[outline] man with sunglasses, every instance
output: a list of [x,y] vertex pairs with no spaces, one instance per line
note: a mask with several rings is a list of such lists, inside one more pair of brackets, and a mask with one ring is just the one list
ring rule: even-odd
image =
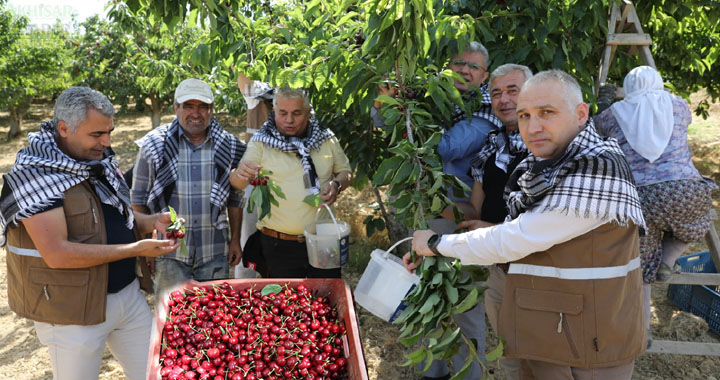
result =
[[[482,149],[490,132],[501,127],[503,123],[493,114],[487,81],[488,75],[489,55],[486,48],[478,42],[472,40],[463,52],[451,59],[448,67],[460,76],[462,80],[455,79],[455,86],[460,92],[466,105],[470,105],[471,115],[457,106],[451,125],[447,126],[437,151],[442,158],[443,172],[454,175],[471,189],[474,181],[469,172],[471,158]],[[465,336],[476,340],[478,352],[485,352],[485,319],[483,302],[481,302],[470,311],[454,316]],[[430,228],[445,233],[453,233],[459,228],[452,218],[438,218],[427,221]],[[435,361],[423,379],[447,379],[449,371],[444,361]],[[465,348],[453,358],[454,369],[461,368],[466,357]],[[465,379],[476,379],[481,377],[482,371],[479,364],[475,363]],[[449,196],[457,203],[469,201],[469,191],[462,197]]]
[[[454,175],[471,189],[473,185],[473,179],[469,174],[470,161],[475,154],[482,149],[490,131],[502,127],[502,122],[492,113],[491,99],[487,82],[488,74],[489,56],[486,48],[480,43],[472,41],[462,53],[454,57],[449,64],[449,68],[460,76],[463,81],[455,79],[455,87],[461,92],[465,105],[470,104],[471,116],[457,106],[453,120],[453,124],[447,127],[438,148],[438,152],[442,159],[443,169],[446,173]],[[468,200],[469,192],[463,198],[453,198],[455,202]]]
[[[460,76],[462,80],[455,79],[455,86],[461,94],[465,103],[470,105],[471,116],[461,108],[457,106],[451,124],[445,126],[445,131],[442,140],[438,146],[438,152],[442,159],[444,172],[455,175],[472,190],[474,179],[469,175],[470,160],[484,145],[490,131],[502,127],[502,122],[492,113],[490,93],[486,81],[488,77],[489,55],[487,50],[480,42],[470,41],[463,52],[453,57],[447,67]],[[385,129],[385,124],[379,110],[382,103],[376,101],[371,109],[371,118],[375,127]],[[396,90],[390,86],[378,86],[378,95],[396,96]],[[460,198],[453,198],[454,201],[468,201],[469,192]]]
[[[457,106],[451,125],[447,126],[437,151],[442,158],[443,172],[454,175],[471,189],[474,181],[469,172],[471,158],[482,149],[490,132],[501,127],[502,123],[492,112],[490,95],[487,82],[488,74],[489,55],[486,48],[478,42],[473,41],[468,44],[463,52],[450,60],[448,68],[459,75],[463,80],[455,79],[455,86],[460,92],[466,105],[470,105],[471,115]],[[477,352],[484,352],[485,344],[485,319],[483,302],[481,302],[470,311],[454,316],[466,337],[477,340]],[[428,221],[430,228],[445,233],[453,233],[459,228],[453,219],[437,218]],[[447,379],[449,371],[444,361],[435,361],[423,379]],[[454,368],[461,369],[467,354],[463,348],[453,359]],[[475,363],[465,379],[479,379],[482,372],[479,364]],[[456,203],[469,201],[469,191],[462,197],[451,197]]]

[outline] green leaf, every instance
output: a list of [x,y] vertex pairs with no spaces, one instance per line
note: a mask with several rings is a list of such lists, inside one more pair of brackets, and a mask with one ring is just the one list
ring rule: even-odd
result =
[[459,298],[458,290],[447,280],[444,281],[445,288],[445,292],[451,304],[456,304]]
[[441,272],[451,272],[455,270],[454,264],[455,260],[453,259],[447,258],[443,258],[439,260],[438,261],[438,270]]
[[421,348],[407,355],[408,359],[414,363],[412,364],[422,362],[426,357],[428,353],[427,349],[425,347],[421,347]]
[[281,285],[277,284],[268,284],[260,291],[263,296],[271,294],[277,294],[281,292],[283,288]]
[[464,272],[470,274],[473,282],[479,282],[484,281],[488,278],[489,274],[488,270],[485,266],[477,265],[467,265],[462,267]]
[[438,145],[442,139],[443,134],[440,132],[436,132],[431,135],[431,136],[425,143],[424,145],[427,146],[433,147]]
[[400,104],[397,99],[391,97],[386,95],[381,95],[376,98],[376,100],[380,102],[397,106],[400,105]]
[[375,186],[379,186],[386,185],[389,181],[390,176],[389,173],[397,168],[399,164],[403,161],[403,158],[399,156],[395,156],[384,160],[383,161],[374,176],[372,181]]
[[320,198],[318,194],[308,194],[303,200],[303,202],[313,207],[319,207],[319,205],[325,202]]
[[177,216],[176,212],[172,206],[168,206],[168,208],[170,213],[171,223],[173,223],[176,221],[177,217]]
[[423,372],[427,372],[430,368],[432,365],[434,360],[434,356],[432,352],[433,351],[427,350],[426,360],[425,361],[425,365],[422,371]]
[[391,205],[397,209],[402,209],[409,205],[411,200],[411,195],[407,192],[403,192]]
[[281,191],[281,188],[273,183],[268,182],[268,186],[272,191],[275,195],[277,197],[282,199],[286,199],[286,198],[285,194]]
[[442,200],[439,196],[435,196],[432,201],[431,210],[434,214],[439,214],[443,209],[443,205]]
[[425,336],[428,339],[432,339],[436,340],[436,341],[442,337],[444,333],[444,329],[440,328],[435,328],[429,333]]
[[[263,200],[263,196],[262,191],[260,186],[257,186],[252,189],[248,205],[248,212],[253,212],[251,213],[257,212],[260,214],[262,210],[258,210],[258,208],[262,208]],[[259,219],[263,219],[260,216]]]
[[443,340],[436,344],[428,347],[434,354],[442,354],[449,346],[457,341],[460,336],[461,332],[460,328],[458,327],[445,337]]
[[440,300],[440,295],[437,293],[432,293],[428,298],[423,305],[419,311],[419,313],[424,314],[428,313]]
[[495,361],[502,357],[502,356],[504,349],[504,340],[500,337],[498,344],[498,346],[490,352],[485,355],[485,359],[488,363],[489,362]]
[[417,333],[409,337],[401,338],[400,340],[401,344],[402,344],[409,347],[415,345],[423,336],[422,331],[418,331]]
[[462,368],[451,377],[450,380],[461,380],[466,378],[470,371],[473,363],[474,363],[474,361],[472,357],[468,357]]
[[478,301],[479,294],[477,288],[473,288],[473,289],[463,300],[463,301],[452,309],[452,314],[461,314],[471,309],[477,305]]
[[414,166],[413,162],[409,160],[405,160],[397,171],[391,182],[393,184],[401,185],[405,183],[410,175]]

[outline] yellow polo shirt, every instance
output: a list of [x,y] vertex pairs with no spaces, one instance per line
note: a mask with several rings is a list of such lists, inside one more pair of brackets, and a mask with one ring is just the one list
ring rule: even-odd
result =
[[[250,141],[242,159],[250,161],[273,173],[270,177],[286,196],[285,200],[278,198],[279,207],[271,205],[271,215],[257,222],[258,229],[265,227],[288,234],[299,235],[304,234],[304,227],[315,220],[316,208],[309,205],[302,200],[312,192],[305,188],[303,177],[304,171],[300,158],[296,153],[283,152],[269,147],[259,141]],[[335,136],[321,143],[320,150],[311,150],[311,157],[317,172],[321,185],[331,181],[338,172],[351,171],[349,161]]]

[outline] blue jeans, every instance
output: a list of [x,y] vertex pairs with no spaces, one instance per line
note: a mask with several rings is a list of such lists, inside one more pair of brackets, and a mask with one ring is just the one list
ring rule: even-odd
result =
[[162,296],[172,288],[189,280],[193,279],[201,281],[225,279],[229,278],[229,268],[226,255],[216,256],[213,260],[201,265],[194,264],[190,265],[174,259],[159,257],[155,258],[154,288],[156,296]]

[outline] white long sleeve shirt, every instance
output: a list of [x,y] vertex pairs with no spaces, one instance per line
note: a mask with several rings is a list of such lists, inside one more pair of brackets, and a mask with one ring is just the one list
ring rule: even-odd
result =
[[608,222],[590,218],[582,218],[553,211],[540,213],[534,212],[524,212],[517,219],[491,227],[478,229],[461,234],[443,235],[437,249],[442,255],[460,259],[463,265],[487,265],[515,261],[536,252],[540,252],[584,234]]

